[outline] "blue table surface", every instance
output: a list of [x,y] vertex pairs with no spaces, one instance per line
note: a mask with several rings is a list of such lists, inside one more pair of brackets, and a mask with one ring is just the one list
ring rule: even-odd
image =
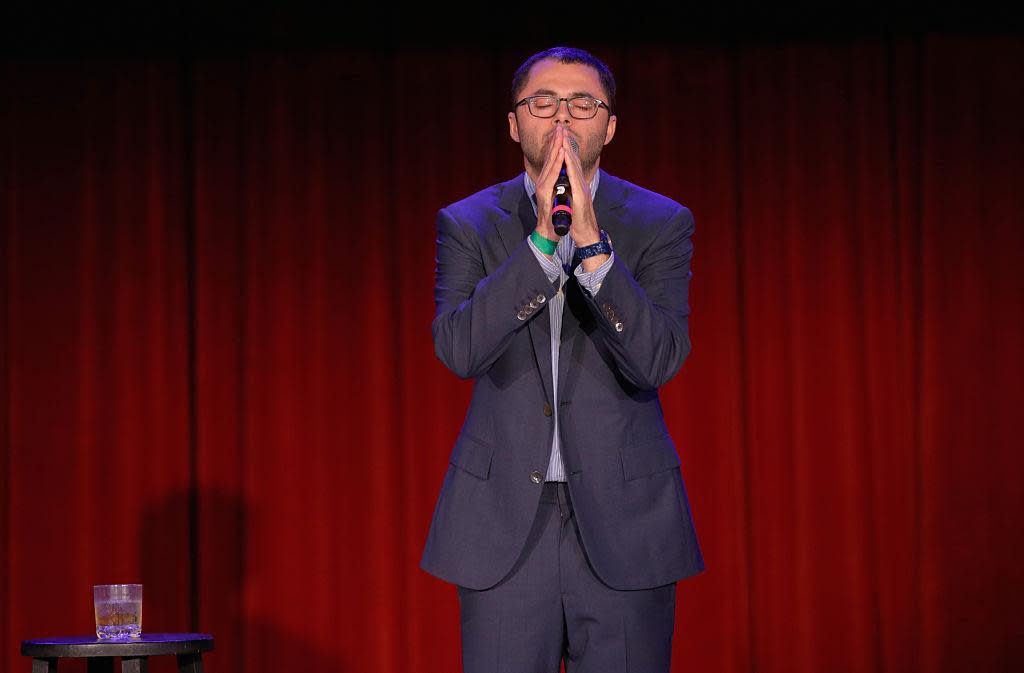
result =
[[212,635],[196,633],[144,633],[138,638],[114,639],[97,639],[95,635],[87,636],[53,637],[22,641],[22,644],[43,645],[86,645],[90,644],[107,645],[128,645],[142,643],[182,643],[214,639]]

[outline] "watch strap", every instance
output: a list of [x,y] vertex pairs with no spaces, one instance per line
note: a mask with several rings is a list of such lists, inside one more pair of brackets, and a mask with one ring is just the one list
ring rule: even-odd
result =
[[601,240],[596,243],[590,245],[577,248],[574,254],[581,260],[601,254],[611,254],[612,250],[607,233],[601,229],[600,234]]

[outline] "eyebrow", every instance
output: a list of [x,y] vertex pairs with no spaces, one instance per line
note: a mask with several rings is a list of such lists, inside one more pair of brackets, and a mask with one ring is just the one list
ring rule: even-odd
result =
[[[573,91],[566,97],[571,98],[580,96],[584,96],[597,99],[598,97],[588,91]],[[540,95],[548,95],[557,97],[558,95],[555,91],[548,89],[539,89],[534,91],[533,96]]]

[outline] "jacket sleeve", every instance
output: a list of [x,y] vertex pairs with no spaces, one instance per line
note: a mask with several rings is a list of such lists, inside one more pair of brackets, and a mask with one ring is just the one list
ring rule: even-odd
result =
[[693,249],[691,239],[694,229],[692,214],[686,207],[681,207],[662,225],[651,244],[641,255],[634,274],[618,254],[596,294],[584,293],[605,342],[623,376],[642,390],[654,390],[668,382],[680,369],[691,348],[688,332],[688,286],[691,275],[690,266]]
[[555,290],[530,247],[526,236],[512,251],[508,258],[489,275],[485,275],[482,252],[477,232],[472,226],[460,223],[447,209],[441,209],[437,218],[437,246],[435,298],[435,315],[432,324],[435,353],[445,366],[461,378],[475,378],[486,372],[508,347],[516,333],[546,308]]

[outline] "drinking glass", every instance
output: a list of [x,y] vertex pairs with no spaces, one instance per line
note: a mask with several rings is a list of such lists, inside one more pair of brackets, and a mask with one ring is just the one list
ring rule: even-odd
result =
[[121,639],[141,637],[143,586],[139,584],[94,585],[94,604],[97,638],[102,639]]

